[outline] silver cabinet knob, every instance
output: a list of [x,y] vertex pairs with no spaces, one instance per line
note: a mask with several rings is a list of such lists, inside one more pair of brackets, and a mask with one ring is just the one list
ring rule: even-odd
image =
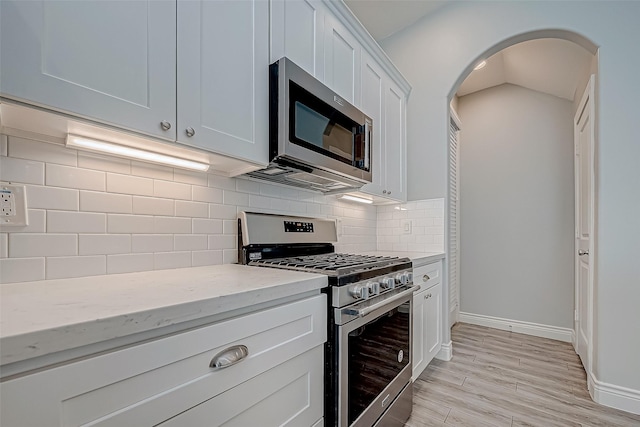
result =
[[195,134],[195,130],[191,127],[187,127],[185,131],[187,136],[189,137],[193,137]]
[[589,251],[588,250],[584,250],[580,249],[578,251],[578,255],[581,256],[585,255],[589,255]]
[[385,190],[383,190],[383,194],[387,194],[387,191]]
[[165,131],[167,131],[171,129],[171,123],[167,121],[162,121],[160,124],[161,128]]
[[426,281],[430,280],[430,277],[426,274],[422,276],[424,277],[422,278],[424,282],[428,282]]
[[386,192],[388,193],[386,194],[391,195],[391,191],[390,190]]

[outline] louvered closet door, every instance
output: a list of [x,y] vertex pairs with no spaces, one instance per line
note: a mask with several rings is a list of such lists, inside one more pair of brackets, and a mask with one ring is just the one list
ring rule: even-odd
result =
[[460,129],[452,117],[451,118],[449,129],[449,185],[448,240],[448,251],[449,299],[450,314],[450,324],[453,325],[457,320],[459,309],[459,292],[460,288],[459,279],[459,176],[458,168],[459,154],[458,146]]

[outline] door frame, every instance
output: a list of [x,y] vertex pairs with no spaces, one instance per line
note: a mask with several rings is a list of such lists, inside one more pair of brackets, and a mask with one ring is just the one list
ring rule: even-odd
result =
[[[580,193],[578,186],[578,174],[577,149],[579,141],[578,123],[584,112],[588,108],[590,118],[589,131],[591,136],[589,173],[590,187],[589,224],[589,271],[587,283],[587,308],[586,306],[588,332],[586,354],[587,359],[585,368],[588,378],[592,380],[594,321],[594,269],[596,257],[595,246],[595,186],[595,146],[596,142],[595,127],[596,120],[595,101],[595,74],[591,74],[575,114],[573,123],[574,129],[574,171],[575,199],[574,203],[575,215],[574,254],[574,333],[573,342],[574,350],[578,351],[579,317],[579,272],[580,262],[578,253],[579,247],[579,213]],[[592,385],[592,381],[588,381],[588,385]]]

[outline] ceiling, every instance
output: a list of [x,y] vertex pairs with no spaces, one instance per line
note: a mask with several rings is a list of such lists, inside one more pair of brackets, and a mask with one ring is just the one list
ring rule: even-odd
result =
[[[507,83],[516,85],[569,100],[573,100],[578,82],[590,66],[593,55],[575,43],[559,39],[538,39],[517,44],[501,51],[489,58],[485,67],[471,73],[458,89],[457,96],[464,96],[485,89]],[[376,40],[379,41],[413,24],[425,16],[443,7],[452,0],[441,1],[421,0],[344,0],[348,6]]]

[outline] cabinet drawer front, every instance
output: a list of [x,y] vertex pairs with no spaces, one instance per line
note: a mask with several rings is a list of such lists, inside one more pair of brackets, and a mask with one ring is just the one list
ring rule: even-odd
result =
[[323,413],[323,347],[319,346],[197,406],[161,424],[162,427],[234,426],[238,427],[253,426],[311,426]]
[[413,269],[414,279],[414,285],[420,285],[420,291],[428,289],[437,284],[441,283],[442,279],[442,264],[441,261],[439,261],[422,266]]
[[[150,425],[161,422],[270,369],[326,341],[326,294],[221,322],[129,348],[23,377],[0,384],[2,399],[0,424],[28,426],[51,425],[55,419],[61,425],[84,425],[88,423],[101,426]],[[220,352],[235,345],[246,345],[249,355],[235,366],[217,370],[209,368],[210,360]],[[30,410],[35,403],[39,411]]]

